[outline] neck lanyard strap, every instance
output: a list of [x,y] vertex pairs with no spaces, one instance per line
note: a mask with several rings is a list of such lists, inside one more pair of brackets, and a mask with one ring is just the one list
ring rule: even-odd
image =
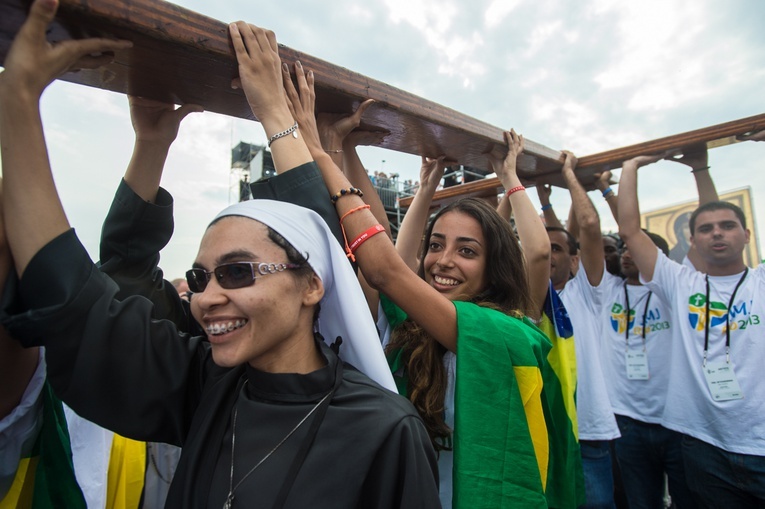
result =
[[[735,300],[736,294],[747,276],[749,268],[747,267],[735,287],[731,295],[726,312],[726,362],[730,363],[730,342],[731,338],[730,331],[730,312]],[[709,315],[710,299],[710,290],[709,277],[707,274],[705,278],[706,288],[705,311],[705,341],[703,355],[703,366],[706,366],[709,344],[709,337],[710,319]]]
[[[629,349],[629,334],[630,330],[629,323],[631,309],[630,304],[626,280],[624,283],[625,303],[626,307],[626,321],[625,340],[627,349]],[[641,335],[643,343],[643,348],[645,352],[646,330],[646,321],[650,300],[652,295],[652,291],[648,291],[642,319],[642,328]]]

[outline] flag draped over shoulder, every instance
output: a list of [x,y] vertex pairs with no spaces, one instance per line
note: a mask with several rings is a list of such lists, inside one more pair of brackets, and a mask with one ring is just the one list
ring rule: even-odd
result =
[[21,458],[17,473],[12,486],[0,503],[0,509],[12,508],[52,509],[57,508],[86,509],[86,503],[75,477],[69,436],[65,416],[61,402],[55,395],[46,380],[42,390],[43,408],[42,426],[30,458]]
[[550,430],[550,443],[551,451],[548,475],[547,496],[549,507],[558,508],[575,508],[585,502],[584,483],[578,439],[576,404],[577,371],[573,329],[566,310],[556,291],[550,285],[539,327],[551,341],[552,348],[547,355],[549,368],[543,373],[544,381],[544,391],[548,404],[545,416]]
[[547,481],[549,450],[549,438],[545,418],[542,375],[550,345],[546,337],[530,324],[497,311],[466,302],[454,302],[458,316],[457,369],[455,397],[454,464],[454,492],[453,507],[475,508],[546,507],[545,488]]
[[[458,324],[455,411],[453,486],[452,508],[470,508],[547,507],[544,491],[549,453],[542,394],[543,380],[540,370],[550,346],[546,337],[535,328],[500,312],[465,302],[455,302]],[[400,393],[406,395],[408,379],[400,350],[389,354],[389,362]],[[406,314],[382,295],[381,303],[390,324],[394,328],[407,319]]]

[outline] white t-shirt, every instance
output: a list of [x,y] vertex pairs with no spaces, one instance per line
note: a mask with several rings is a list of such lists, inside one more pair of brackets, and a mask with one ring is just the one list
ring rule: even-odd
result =
[[645,284],[658,295],[670,303],[678,334],[673,345],[673,363],[662,424],[668,428],[684,433],[733,453],[765,456],[765,380],[762,375],[765,364],[765,265],[750,270],[736,293],[735,300],[729,307],[730,298],[743,273],[728,276],[709,277],[710,324],[707,363],[726,362],[726,317],[730,324],[730,360],[744,398],[716,402],[711,395],[702,366],[705,337],[705,312],[706,292],[705,275],[673,262],[659,251],[652,282]]
[[601,336],[602,332],[598,322],[601,298],[599,287],[592,287],[587,279],[586,273],[581,263],[576,276],[568,282],[559,295],[567,311],[573,327],[577,367],[577,406],[578,432],[580,440],[611,440],[621,436],[611,407],[601,362],[600,352],[602,345]]
[[[662,299],[642,285],[625,285],[625,281],[618,277],[606,273],[600,287],[602,294],[601,319],[604,341],[603,359],[609,397],[615,414],[626,416],[647,423],[659,424],[663,415],[671,365],[672,336],[676,328],[670,311]],[[648,379],[629,379],[627,372],[627,350],[632,355],[642,355],[645,346],[648,368]],[[625,297],[625,288],[629,296],[630,317],[627,321],[627,301]],[[645,344],[642,335],[645,326]],[[628,328],[629,336],[625,336]]]

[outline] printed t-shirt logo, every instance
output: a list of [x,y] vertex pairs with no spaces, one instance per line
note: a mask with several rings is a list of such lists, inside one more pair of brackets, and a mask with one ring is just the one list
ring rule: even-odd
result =
[[[698,331],[704,331],[706,324],[706,296],[701,293],[693,294],[689,299],[689,320],[691,327]],[[709,301],[709,310],[710,328],[725,324],[727,319],[728,310],[726,304],[714,301]]]
[[611,309],[610,323],[614,331],[622,335],[627,330],[633,326],[635,318],[635,309],[630,310],[629,320],[627,319],[625,307],[618,303],[614,303]]

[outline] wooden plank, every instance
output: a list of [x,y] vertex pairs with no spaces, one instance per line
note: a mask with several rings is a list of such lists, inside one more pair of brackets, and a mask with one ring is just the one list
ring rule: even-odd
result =
[[[736,143],[736,136],[765,129],[765,113],[696,130],[661,138],[586,156],[579,159],[577,173],[586,185],[591,182],[593,174],[607,169],[621,168],[623,161],[642,155],[658,153],[670,150],[682,151],[697,148],[704,145],[709,149]],[[491,196],[502,192],[502,186],[496,177],[455,186],[438,191],[434,197],[434,204],[442,206],[461,197],[472,196]],[[557,185],[559,181],[559,167],[539,169],[534,175],[521,170],[519,174],[526,185],[533,185],[537,182],[553,183]],[[406,208],[411,204],[412,198],[400,199],[400,206]]]
[[[72,82],[123,93],[129,93],[166,101],[200,103],[206,110],[254,120],[242,91],[229,88],[231,80],[238,72],[226,24],[162,0],[62,0],[59,14],[49,33],[49,40],[55,41],[92,36],[113,36],[132,40],[135,47],[116,56],[116,61],[102,69],[68,74],[62,78]],[[348,113],[366,98],[373,98],[378,102],[365,113],[364,128],[390,131],[380,147],[417,155],[438,156],[442,154],[466,166],[487,169],[485,154],[496,143],[503,144],[501,129],[383,83],[282,45],[279,54],[289,65],[299,60],[316,75],[317,100],[319,111]],[[709,148],[735,142],[736,135],[765,128],[765,114],[582,157],[577,171],[587,186],[592,182],[592,174],[605,168],[618,168],[624,160],[640,154],[691,147],[705,142]],[[559,172],[563,158],[561,153],[527,139],[524,153],[519,160],[519,175],[527,186],[542,181],[563,187]],[[10,42],[26,15],[29,0],[0,0],[0,64],[4,61]],[[464,196],[490,196],[502,191],[498,179],[486,179],[445,189],[436,193],[436,203],[446,203]],[[401,205],[407,207],[412,199],[401,199]]]
[[[129,39],[134,42],[134,47],[117,55],[114,62],[102,69],[68,74],[62,78],[75,83],[177,103],[198,103],[210,111],[254,120],[242,91],[230,89],[230,80],[237,75],[237,67],[226,24],[161,0],[61,0],[60,12],[49,33],[49,40],[55,41],[99,35]],[[319,111],[342,113],[349,112],[363,100],[371,98],[378,102],[366,112],[363,127],[391,132],[380,146],[396,151],[433,157],[443,155],[464,165],[486,169],[487,163],[485,155],[495,143],[503,144],[503,130],[409,93],[282,45],[279,54],[289,65],[300,59],[304,68],[314,70]],[[525,154],[519,165],[526,179],[543,173],[556,182],[555,172],[561,161],[561,153],[527,139]],[[10,42],[26,15],[29,0],[0,0],[0,64],[4,59]]]

